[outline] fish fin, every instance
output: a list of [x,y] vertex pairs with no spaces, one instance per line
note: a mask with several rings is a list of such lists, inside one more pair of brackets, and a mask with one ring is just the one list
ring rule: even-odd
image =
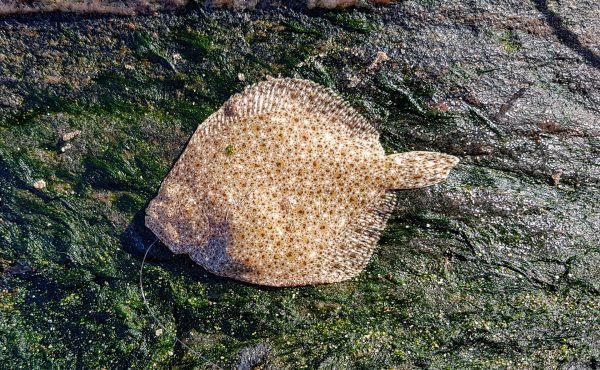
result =
[[235,94],[224,104],[222,108],[207,119],[202,128],[209,133],[229,121],[237,119],[250,117],[266,113],[284,110],[288,112],[296,110],[319,115],[324,121],[331,125],[338,123],[342,127],[347,129],[347,134],[379,143],[379,134],[376,128],[372,125],[345,101],[330,89],[308,80],[288,78],[278,78],[264,81],[249,86],[241,93]]
[[386,189],[403,189],[418,188],[433,185],[442,181],[447,177],[450,171],[459,161],[457,157],[443,153],[420,151],[409,152],[394,154],[386,156],[382,162],[382,167],[380,170],[384,173],[381,177],[383,180],[382,186]]
[[395,208],[396,204],[396,194],[390,189],[379,194],[368,207],[365,211],[355,216],[339,235],[339,239],[335,243],[337,247],[328,252],[331,263],[338,271],[337,275],[344,278],[335,279],[335,281],[345,280],[357,275],[362,271],[369,261],[375,249],[389,217]]

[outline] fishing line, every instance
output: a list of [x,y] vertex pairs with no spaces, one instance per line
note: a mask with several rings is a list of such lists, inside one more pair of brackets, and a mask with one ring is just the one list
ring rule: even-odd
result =
[[204,356],[193,349],[177,337],[177,335],[167,328],[158,318],[150,307],[147,299],[145,293],[143,283],[143,271],[146,259],[149,252],[151,248],[155,245],[158,240],[158,237],[147,249],[142,260],[139,275],[139,282],[141,294],[145,306],[148,312],[154,320],[159,327],[166,333],[174,337],[175,341],[191,352],[199,358],[207,362],[207,364],[216,367],[217,369],[224,370],[223,368],[212,362]]

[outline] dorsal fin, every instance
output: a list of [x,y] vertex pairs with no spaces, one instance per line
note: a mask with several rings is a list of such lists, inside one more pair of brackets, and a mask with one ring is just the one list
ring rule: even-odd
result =
[[288,78],[280,78],[263,81],[246,87],[243,92],[234,95],[216,112],[207,119],[199,128],[203,130],[205,134],[210,134],[219,129],[221,125],[235,119],[244,118],[275,111],[301,109],[308,113],[318,115],[328,121],[342,123],[350,135],[369,140],[376,140],[379,144],[379,135],[377,130],[351,106],[330,89],[308,80]]

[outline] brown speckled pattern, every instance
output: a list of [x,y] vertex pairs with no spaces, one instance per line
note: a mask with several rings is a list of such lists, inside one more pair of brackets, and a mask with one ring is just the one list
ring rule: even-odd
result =
[[443,180],[458,160],[452,156],[430,152],[412,152],[385,156],[376,130],[343,101],[330,91],[310,81],[294,79],[272,79],[249,87],[241,94],[236,94],[196,130],[184,152],[162,184],[158,194],[146,209],[146,225],[175,253],[187,253],[196,262],[215,274],[261,285],[290,286],[337,282],[351,278],[362,270],[370,258],[395,202],[395,195],[388,189],[409,188],[427,186]]

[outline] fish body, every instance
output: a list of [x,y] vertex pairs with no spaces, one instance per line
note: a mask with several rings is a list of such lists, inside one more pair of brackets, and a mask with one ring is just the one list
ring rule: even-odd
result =
[[185,253],[210,272],[250,283],[273,286],[291,286],[339,282],[357,275],[368,262],[395,203],[395,194],[390,190],[428,186],[443,180],[458,160],[453,156],[432,152],[411,152],[385,156],[377,131],[346,103],[329,90],[309,81],[294,79],[274,79],[250,86],[243,93],[235,95],[199,127],[146,210],[146,225],[175,253]]

